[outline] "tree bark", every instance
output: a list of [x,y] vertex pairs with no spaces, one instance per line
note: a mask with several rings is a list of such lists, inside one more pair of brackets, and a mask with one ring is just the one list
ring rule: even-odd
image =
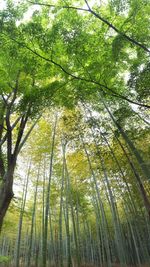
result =
[[6,176],[5,174],[5,180],[3,179],[0,184],[0,233],[2,228],[4,218],[8,208],[12,199],[14,194],[13,193],[12,186],[14,170],[12,170],[8,172]]

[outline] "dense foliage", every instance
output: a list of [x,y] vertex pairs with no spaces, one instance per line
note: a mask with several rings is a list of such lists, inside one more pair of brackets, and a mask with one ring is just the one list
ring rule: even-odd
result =
[[150,6],[148,0],[74,1],[15,1],[7,0],[4,7],[0,10],[0,162],[0,227],[1,231],[0,246],[0,266],[41,266],[45,267],[52,266],[102,266],[150,266],[150,178],[149,111],[150,107],[149,98],[150,65],[149,60],[150,51],[149,47],[150,33],[149,22]]

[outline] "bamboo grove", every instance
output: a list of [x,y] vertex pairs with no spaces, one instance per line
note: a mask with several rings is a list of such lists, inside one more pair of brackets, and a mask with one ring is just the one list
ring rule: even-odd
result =
[[0,166],[0,266],[19,267],[148,267],[150,263],[150,173],[149,111],[150,107],[149,98],[150,67],[149,62],[149,3],[145,0],[77,1],[44,1],[4,1],[0,11]]

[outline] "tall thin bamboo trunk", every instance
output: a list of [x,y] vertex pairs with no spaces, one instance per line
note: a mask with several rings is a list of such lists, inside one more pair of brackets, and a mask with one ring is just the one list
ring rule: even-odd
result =
[[73,207],[73,203],[71,193],[71,189],[70,178],[67,166],[66,158],[65,160],[64,158],[65,162],[65,170],[68,187],[69,195],[69,200],[71,212],[72,221],[73,225],[74,238],[76,251],[76,255],[77,265],[80,266],[81,260],[80,258],[79,247],[77,233],[75,221],[75,219]]
[[44,228],[43,246],[43,267],[46,267],[47,263],[47,249],[48,231],[48,219],[50,204],[50,196],[51,184],[52,174],[53,166],[54,150],[56,134],[57,116],[58,115],[56,115],[53,132],[52,139],[51,149],[50,162],[49,176],[47,188],[46,197],[45,217]]
[[63,261],[64,260],[63,257],[63,237],[62,228],[63,212],[63,201],[64,185],[65,168],[65,155],[66,143],[63,142],[63,139],[62,142],[62,152],[63,156],[62,171],[61,185],[60,200],[60,204],[59,221],[59,261],[60,267],[63,267],[64,266]]
[[38,185],[40,174],[40,164],[39,164],[37,176],[35,189],[34,196],[33,208],[32,213],[32,219],[31,223],[30,238],[29,247],[28,254],[27,267],[30,267],[31,261],[32,248],[33,240],[33,234],[35,219],[36,205],[37,199],[37,195]]
[[139,164],[140,167],[145,177],[145,178],[150,179],[150,172],[149,168],[148,168],[146,163],[143,159],[139,152],[136,148],[133,143],[128,136],[121,126],[115,119],[109,108],[108,109],[107,105],[103,99],[104,108],[105,107],[112,120],[120,132],[125,141],[128,145],[136,159]]
[[22,198],[22,202],[21,206],[19,222],[18,228],[18,232],[16,248],[15,262],[15,266],[18,267],[19,267],[20,255],[20,246],[21,240],[22,228],[24,212],[25,208],[26,200],[28,189],[28,183],[30,174],[31,166],[31,161],[30,161],[27,174],[26,179],[24,186]]
[[107,261],[108,267],[111,267],[111,259],[109,243],[108,233],[107,229],[107,225],[104,209],[103,204],[101,199],[99,190],[97,181],[96,176],[93,170],[91,162],[88,151],[87,150],[86,146],[82,137],[83,136],[80,136],[83,147],[84,150],[86,155],[89,166],[90,171],[92,175],[95,186],[96,191],[98,199],[98,200],[100,207],[99,207],[101,214],[100,216],[100,212],[99,215],[99,219],[102,214],[103,229],[105,238],[104,236],[104,244],[106,249]]

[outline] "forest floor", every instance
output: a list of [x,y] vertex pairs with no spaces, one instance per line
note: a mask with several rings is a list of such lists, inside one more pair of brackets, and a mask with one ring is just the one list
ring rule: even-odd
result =
[[[149,267],[150,267],[150,264],[143,264],[139,265],[127,265],[123,267]],[[85,263],[87,264],[81,264],[80,267],[100,267],[102,266],[92,265],[94,264],[89,264]],[[110,267],[122,267],[121,265],[116,263],[117,264],[112,264],[112,266]],[[56,264],[52,264],[47,267],[59,267],[55,265]],[[77,265],[73,265],[73,267],[79,267]],[[107,267],[107,265],[103,265],[103,267]],[[36,266],[30,266],[33,267],[38,267]],[[66,266],[64,265],[64,267],[68,267]],[[20,266],[23,267],[25,266]]]
[[[143,264],[141,265],[127,265],[123,267],[150,267],[150,265],[148,264]],[[92,265],[88,264],[84,264],[84,265],[79,266],[82,267],[102,267],[100,266]],[[119,264],[112,264],[112,266],[110,267],[121,267],[121,265]],[[107,265],[102,266],[105,267],[107,267]],[[55,267],[57,266],[53,266],[51,267]]]
[[[140,265],[127,265],[123,267],[150,267],[150,264],[144,264]],[[94,264],[89,264],[85,263],[87,264],[81,264],[80,267],[100,267],[102,266],[92,265]],[[0,262],[0,267],[14,267],[14,266],[7,264],[1,264]],[[112,264],[112,266],[110,267],[121,267],[121,265],[119,264]],[[57,264],[52,264],[47,267],[59,267],[55,265]],[[38,267],[34,265],[33,265],[30,267]],[[73,265],[73,267],[78,267],[77,265]],[[107,267],[107,265],[103,265],[103,267]],[[26,267],[22,265],[21,265],[20,267]],[[64,265],[64,267],[68,267],[66,266]]]
[[[144,264],[139,266],[135,265],[127,265],[123,267],[150,267],[150,265],[148,264]],[[83,264],[79,267],[102,267],[100,266],[89,264]],[[110,267],[121,267],[121,265],[116,263],[117,264],[112,264],[112,266]],[[107,265],[103,265],[103,267],[107,267]],[[57,267],[55,266],[49,266],[52,267]],[[75,266],[73,267],[77,267],[79,266]]]

